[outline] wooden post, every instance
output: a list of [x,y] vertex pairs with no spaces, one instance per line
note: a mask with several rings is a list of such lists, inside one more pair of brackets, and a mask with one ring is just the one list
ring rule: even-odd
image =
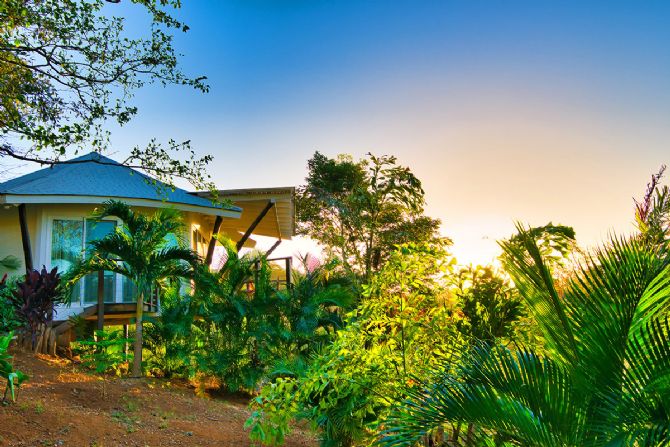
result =
[[104,326],[104,271],[100,270],[98,273],[97,298],[97,330],[103,330]]
[[216,238],[220,229],[222,222],[222,216],[216,216],[214,224],[211,238],[208,245],[208,248],[205,259],[205,265],[209,266],[211,264],[213,257],[217,240]]
[[26,209],[25,204],[20,204],[18,207],[19,220],[21,235],[23,249],[24,255],[25,267],[27,273],[33,270],[32,254],[30,237],[27,223],[26,214]]
[[275,204],[275,200],[269,200],[266,206],[259,214],[246,231],[240,240],[236,243],[236,248],[238,253],[246,241],[253,232],[258,225],[269,211]]
[[285,260],[286,278],[286,285],[288,291],[291,287],[291,274],[292,258],[288,256]]
[[[129,338],[129,331],[128,324],[124,324],[123,327],[123,335],[126,340]],[[124,359],[127,359],[128,355],[129,347],[127,340],[124,344]]]

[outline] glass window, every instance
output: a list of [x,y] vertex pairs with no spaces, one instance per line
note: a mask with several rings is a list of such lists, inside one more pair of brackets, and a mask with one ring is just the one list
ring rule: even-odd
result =
[[135,284],[128,278],[124,276],[122,279],[122,294],[121,298],[123,303],[136,302],[137,300],[137,288]]
[[[82,256],[83,220],[64,220],[58,219],[53,221],[51,240],[51,267],[58,267],[58,271],[64,273],[68,271],[72,266]],[[73,288],[72,301],[77,303],[80,299],[80,287]]]
[[[90,242],[101,239],[114,231],[116,225],[116,221],[98,221],[90,219],[86,219],[86,255],[89,256],[91,248]],[[97,272],[86,276],[83,281],[84,297],[84,303],[96,303],[98,294],[98,282],[99,276]],[[104,302],[115,302],[116,294],[116,275],[112,272],[106,271],[103,273],[104,297]]]

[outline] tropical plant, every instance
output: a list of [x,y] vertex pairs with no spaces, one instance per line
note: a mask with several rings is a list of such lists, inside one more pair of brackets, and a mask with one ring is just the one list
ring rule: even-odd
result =
[[124,351],[125,345],[132,342],[132,339],[124,338],[122,331],[116,330],[111,331],[107,330],[97,330],[92,339],[78,341],[74,349],[80,356],[83,365],[102,377],[102,396],[106,396],[106,374],[111,372],[118,376],[121,372],[120,366],[128,362],[129,357]]
[[309,421],[320,434],[323,446],[348,446],[368,443],[380,428],[380,420],[389,408],[405,395],[405,389],[430,366],[457,359],[463,340],[456,328],[456,314],[446,294],[446,282],[443,277],[452,269],[452,261],[441,246],[433,246],[406,244],[396,250],[382,269],[364,289],[364,297],[357,308],[347,315],[345,327],[337,333],[333,342],[314,355],[303,372],[278,377],[262,389],[261,393],[252,403],[252,416],[247,422],[252,439],[270,445],[282,444],[293,419]]
[[148,298],[185,278],[193,278],[200,261],[198,255],[190,249],[175,243],[176,237],[182,234],[184,227],[180,212],[171,208],[161,208],[151,216],[135,212],[125,203],[113,200],[105,202],[92,216],[97,219],[114,216],[122,219],[122,225],[117,226],[115,231],[98,240],[90,242],[91,256],[74,267],[69,274],[69,284],[72,285],[86,274],[102,270],[117,273],[131,280],[137,288],[135,322],[133,377],[140,377],[142,373],[143,323],[144,301]]
[[8,335],[0,336],[0,375],[6,382],[5,391],[3,397],[3,401],[6,401],[8,392],[12,401],[16,400],[17,389],[29,377],[20,371],[15,370],[11,362],[12,356],[8,354],[9,345],[14,337],[13,333],[10,332]]
[[498,339],[512,340],[516,338],[516,325],[525,317],[526,311],[516,288],[512,286],[507,278],[490,266],[483,266],[462,268],[455,277],[457,285],[455,292],[458,298],[457,306],[463,314],[463,319],[459,321],[459,329],[466,335],[473,338],[477,341],[484,341],[491,342]]
[[53,320],[55,305],[65,301],[64,294],[60,282],[60,275],[55,267],[49,272],[44,266],[41,271],[33,270],[26,274],[24,280],[16,283],[9,298],[18,319],[22,321],[28,334],[30,335],[33,350],[37,339],[43,328]]
[[180,293],[180,287],[172,287],[163,294],[161,301],[161,312],[159,316],[151,319],[144,329],[144,348],[150,354],[147,358],[148,369],[154,375],[166,377],[191,377],[196,371],[195,359],[199,356],[203,342],[198,336],[198,332],[194,326],[196,306],[192,303],[193,295]]
[[560,446],[661,446],[670,444],[670,324],[668,312],[670,301],[670,261],[663,246],[647,243],[641,238],[612,238],[609,244],[597,250],[577,267],[569,279],[561,285],[556,282],[534,235],[529,229],[519,226],[517,244],[503,242],[507,269],[544,335],[547,354],[541,354],[528,347],[520,346],[510,349],[497,345],[485,345],[470,351],[456,371],[447,370],[436,379],[417,386],[409,394],[410,398],[397,406],[386,421],[387,429],[379,443],[386,446],[415,445],[422,436],[451,422],[475,424],[485,445]]
[[670,188],[666,185],[662,186],[659,184],[667,166],[662,165],[658,172],[654,174],[649,182],[644,196],[641,201],[635,201],[635,218],[636,224],[640,232],[640,236],[650,243],[667,243],[670,233]]
[[325,343],[341,325],[341,313],[349,309],[353,300],[354,290],[352,285],[340,277],[328,275],[329,266],[324,266],[307,273],[291,272],[295,280],[291,288],[276,288],[271,279],[271,266],[262,254],[252,253],[240,257],[231,241],[221,240],[227,251],[227,260],[221,270],[208,275],[199,275],[195,294],[191,302],[191,314],[200,317],[193,322],[192,336],[201,342],[201,349],[195,349],[196,361],[201,371],[217,376],[228,391],[246,390],[254,391],[261,380],[268,374],[284,374],[308,358],[321,343]]
[[13,281],[8,287],[7,282],[7,274],[5,274],[0,281],[0,335],[3,335],[13,331],[21,327],[22,323],[19,319],[12,303],[12,293],[14,289]]
[[396,244],[429,242],[437,239],[440,221],[423,215],[424,207],[424,193],[420,181],[407,167],[399,166],[395,157],[389,156],[376,157],[369,153],[367,159],[356,162],[349,156],[341,155],[334,160],[316,152],[308,162],[308,174],[305,185],[298,188],[297,203],[298,231],[320,242],[325,248],[328,255],[339,260],[347,272],[361,276],[364,282],[368,280],[373,272],[378,271],[394,249]]

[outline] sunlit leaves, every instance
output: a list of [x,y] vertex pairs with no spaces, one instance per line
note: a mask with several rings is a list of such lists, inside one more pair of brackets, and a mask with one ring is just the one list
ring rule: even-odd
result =
[[520,347],[510,350],[493,345],[475,350],[456,371],[419,386],[411,392],[411,398],[396,409],[389,420],[389,428],[380,442],[384,445],[411,445],[427,432],[448,422],[475,424],[485,434],[506,438],[507,445],[542,446],[658,446],[670,444],[670,376],[670,333],[668,325],[668,304],[670,300],[670,261],[662,246],[651,244],[644,238],[613,238],[608,245],[596,251],[560,286],[554,281],[534,234],[521,226],[516,242],[504,244],[509,271],[522,296],[541,327],[549,347],[548,355],[537,354],[532,349]]

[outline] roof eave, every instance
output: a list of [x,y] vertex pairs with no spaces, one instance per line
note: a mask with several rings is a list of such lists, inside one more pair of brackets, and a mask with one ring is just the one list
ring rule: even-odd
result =
[[242,210],[237,207],[233,209],[211,207],[175,202],[137,198],[100,196],[64,195],[32,195],[10,194],[0,194],[0,204],[101,204],[111,199],[123,201],[131,206],[135,206],[155,208],[159,208],[170,206],[181,211],[198,213],[208,215],[235,218],[240,218]]

